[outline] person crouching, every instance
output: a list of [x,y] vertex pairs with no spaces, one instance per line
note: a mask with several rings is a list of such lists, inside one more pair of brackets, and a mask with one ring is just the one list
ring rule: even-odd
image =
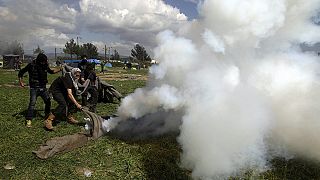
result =
[[78,68],[73,68],[70,73],[58,78],[54,80],[49,89],[49,91],[52,95],[54,100],[58,103],[58,105],[55,109],[48,117],[45,121],[45,127],[49,130],[53,130],[53,126],[52,123],[55,119],[56,117],[63,118],[67,118],[67,121],[72,124],[76,124],[79,122],[72,117],[72,112],[75,112],[75,107],[78,109],[82,109],[82,108],[81,104],[79,104],[73,95],[76,91],[77,89],[77,83],[80,77],[81,70]]

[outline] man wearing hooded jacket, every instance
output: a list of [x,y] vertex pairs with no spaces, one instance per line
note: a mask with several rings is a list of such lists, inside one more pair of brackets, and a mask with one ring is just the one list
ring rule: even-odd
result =
[[22,79],[24,74],[24,73],[28,72],[29,76],[30,95],[30,99],[28,109],[26,116],[26,123],[27,127],[31,127],[31,121],[34,116],[34,111],[37,98],[39,96],[42,98],[45,104],[45,116],[49,115],[50,111],[51,105],[50,97],[46,88],[46,84],[48,83],[47,77],[47,73],[53,74],[57,73],[62,70],[61,69],[61,68],[54,70],[50,69],[48,64],[48,60],[46,55],[42,53],[39,53],[36,59],[32,62],[27,65],[27,66],[20,70],[18,75],[20,86],[23,87],[25,86]]

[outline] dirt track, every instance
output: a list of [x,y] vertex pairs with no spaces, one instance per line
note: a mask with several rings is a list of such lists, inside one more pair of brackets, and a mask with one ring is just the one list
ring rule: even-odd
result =
[[98,74],[99,77],[103,80],[117,80],[121,81],[132,80],[147,80],[148,78],[149,77],[145,75],[129,74],[113,73],[106,73],[104,74]]

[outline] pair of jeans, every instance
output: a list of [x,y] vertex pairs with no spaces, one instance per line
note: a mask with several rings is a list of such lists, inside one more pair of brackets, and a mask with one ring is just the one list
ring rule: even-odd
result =
[[40,88],[36,87],[34,88],[30,88],[30,97],[28,109],[26,117],[27,120],[31,120],[34,116],[35,104],[36,106],[37,97],[40,96],[43,100],[45,104],[45,114],[46,116],[50,113],[51,103],[50,97],[48,92],[46,88]]

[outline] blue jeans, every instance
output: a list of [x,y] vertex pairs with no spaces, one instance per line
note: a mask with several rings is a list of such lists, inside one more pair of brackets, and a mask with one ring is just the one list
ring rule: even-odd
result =
[[48,92],[46,88],[30,88],[30,99],[29,103],[28,110],[26,117],[27,120],[31,120],[34,116],[34,111],[36,103],[37,97],[40,96],[43,100],[45,104],[45,114],[46,116],[50,113],[51,103],[50,97]]

